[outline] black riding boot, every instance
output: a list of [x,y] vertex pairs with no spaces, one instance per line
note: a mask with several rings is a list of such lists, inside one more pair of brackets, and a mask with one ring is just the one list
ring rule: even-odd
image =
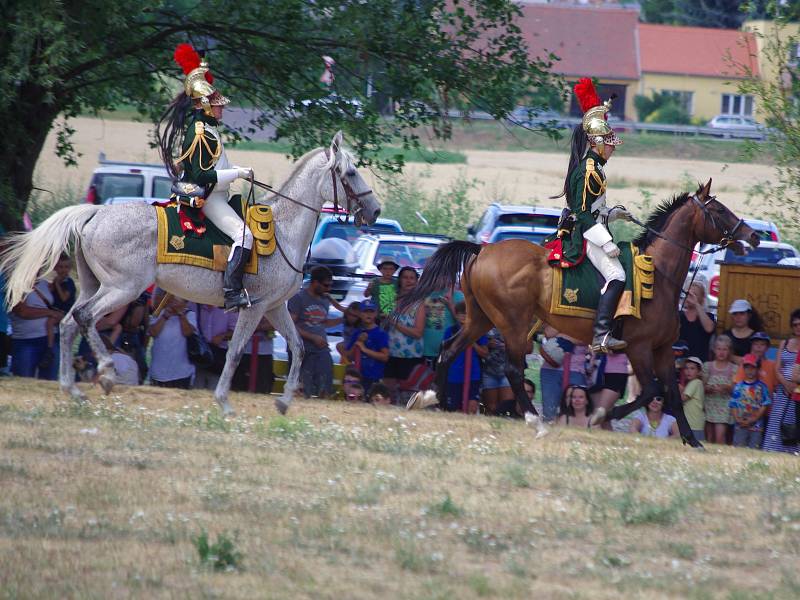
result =
[[626,342],[614,338],[611,334],[611,330],[614,314],[616,310],[619,299],[625,287],[625,281],[613,280],[608,283],[605,293],[601,297],[598,305],[595,323],[593,333],[592,350],[595,352],[606,352],[623,350],[627,346]]
[[249,296],[243,286],[243,277],[245,266],[249,259],[252,251],[237,245],[233,250],[233,255],[227,263],[223,281],[224,301],[224,309],[227,311],[251,306]]

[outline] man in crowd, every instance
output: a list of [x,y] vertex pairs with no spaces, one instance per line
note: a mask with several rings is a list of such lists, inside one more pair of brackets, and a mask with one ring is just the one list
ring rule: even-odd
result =
[[309,284],[289,300],[288,309],[303,341],[305,354],[302,362],[300,376],[304,395],[307,399],[313,395],[323,398],[331,394],[333,387],[333,364],[328,344],[326,328],[341,323],[343,318],[329,319],[328,314],[331,302],[328,296],[332,285],[332,273],[327,267],[319,266],[312,270]]

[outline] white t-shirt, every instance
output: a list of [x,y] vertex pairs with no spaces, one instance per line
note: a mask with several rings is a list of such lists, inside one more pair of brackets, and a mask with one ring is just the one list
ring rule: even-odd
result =
[[[180,317],[172,316],[166,320],[158,336],[154,336],[151,352],[151,360],[150,375],[151,379],[162,382],[172,381],[195,376],[195,366],[188,360],[187,341],[181,330]],[[196,313],[189,309],[186,314],[188,322],[197,330]]]
[[[33,339],[46,337],[47,333],[47,321],[48,317],[44,317],[32,319],[24,319],[9,311],[13,339]],[[52,305],[53,299],[48,282],[43,279],[39,279],[36,283],[33,291],[30,292],[24,301],[27,306],[34,308],[48,308],[47,304],[37,292],[37,289]]]

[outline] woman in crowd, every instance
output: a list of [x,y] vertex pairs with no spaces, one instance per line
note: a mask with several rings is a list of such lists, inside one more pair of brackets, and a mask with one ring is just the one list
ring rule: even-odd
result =
[[706,440],[712,443],[726,444],[729,427],[732,423],[729,405],[733,388],[737,366],[732,360],[731,351],[732,345],[731,338],[726,335],[719,335],[715,341],[714,346],[714,360],[705,363],[703,369],[704,390],[705,394],[703,405],[706,422]]
[[[625,392],[628,380],[629,362],[625,353],[601,354],[596,368],[595,375],[595,383],[590,390],[591,397],[595,407],[602,408],[605,414],[611,411],[616,402]],[[608,430],[612,429],[610,420],[604,420],[601,427]]]
[[542,398],[542,415],[545,421],[554,421],[558,415],[557,411],[563,387],[564,371],[564,360],[569,354],[569,384],[586,386],[585,355],[588,347],[584,345],[577,345],[575,340],[560,334],[553,328],[545,325],[544,333],[547,340],[544,344],[540,344],[540,353],[544,361],[540,370],[540,386]]
[[587,428],[590,426],[589,421],[590,416],[593,411],[593,404],[586,387],[581,385],[570,385],[564,391],[561,397],[558,424],[572,427]]
[[[384,384],[391,390],[393,399],[397,401],[397,390],[399,382],[408,378],[414,367],[423,362],[423,342],[422,338],[424,330],[426,313],[424,304],[420,304],[412,310],[400,315],[395,323],[389,327],[389,358],[384,371]],[[400,269],[398,277],[398,299],[412,292],[416,286],[419,276],[414,268],[406,266]]]
[[763,450],[778,452],[797,453],[800,449],[797,439],[793,444],[786,444],[781,433],[781,423],[795,424],[796,432],[800,427],[800,414],[798,402],[792,400],[792,394],[798,384],[791,380],[794,368],[797,361],[800,348],[800,309],[795,309],[790,316],[790,323],[792,330],[792,337],[781,342],[778,351],[778,358],[775,365],[776,386],[763,443]]
[[729,309],[732,319],[732,326],[723,333],[729,336],[732,342],[732,359],[737,365],[740,364],[742,357],[750,352],[751,341],[751,337],[755,332],[764,330],[762,321],[759,315],[747,300],[743,299],[738,299],[733,301]]
[[660,396],[655,396],[647,405],[645,410],[641,410],[636,412],[631,423],[630,430],[633,433],[639,433],[645,436],[661,438],[675,437],[679,437],[679,432],[676,419],[670,415],[663,413],[664,399]]
[[186,339],[196,331],[197,321],[195,311],[187,309],[187,300],[172,296],[162,311],[150,324],[149,333],[153,340],[151,355],[150,377],[153,384],[162,387],[190,389],[195,372],[195,367],[189,360]]
[[14,375],[24,377],[36,377],[40,379],[55,380],[58,372],[59,364],[59,351],[58,338],[56,338],[51,353],[49,353],[47,331],[48,319],[58,323],[65,314],[53,307],[53,297],[50,285],[45,279],[38,279],[32,292],[11,310],[9,315],[12,328],[12,361],[11,370]]
[[709,355],[710,341],[716,325],[714,317],[711,313],[707,312],[705,307],[706,289],[704,281],[697,279],[692,283],[685,299],[683,309],[680,314],[680,331],[679,338],[687,343],[688,349],[687,356],[696,356],[706,363]]

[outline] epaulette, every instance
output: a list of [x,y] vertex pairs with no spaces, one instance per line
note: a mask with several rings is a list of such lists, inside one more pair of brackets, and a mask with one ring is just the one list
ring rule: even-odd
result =
[[586,171],[594,171],[595,169],[595,162],[593,158],[588,158],[586,162]]
[[195,135],[199,136],[203,136],[205,133],[205,124],[201,121],[196,121],[195,124]]

